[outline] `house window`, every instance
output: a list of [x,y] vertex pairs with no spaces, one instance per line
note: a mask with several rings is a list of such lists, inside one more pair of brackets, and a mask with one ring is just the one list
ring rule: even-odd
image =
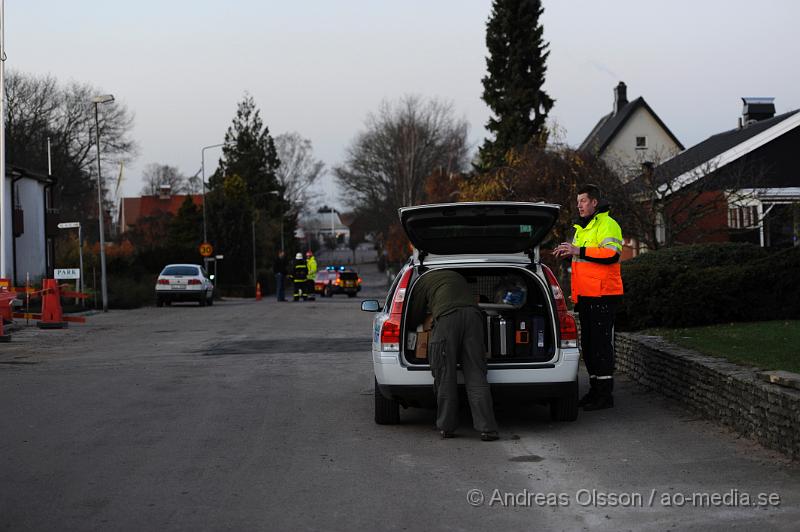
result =
[[742,207],[729,208],[728,213],[728,227],[735,229],[744,229],[758,227],[759,223],[758,210],[756,206],[746,206]]
[[646,149],[647,147],[647,137],[645,136],[637,136],[635,141],[636,143],[636,149]]

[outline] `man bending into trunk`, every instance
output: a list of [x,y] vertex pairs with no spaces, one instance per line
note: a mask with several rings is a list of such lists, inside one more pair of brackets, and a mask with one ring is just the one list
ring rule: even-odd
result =
[[409,319],[411,324],[422,323],[427,312],[432,315],[433,323],[428,352],[429,361],[434,379],[434,391],[437,403],[437,417],[436,424],[443,439],[453,437],[458,424],[459,403],[457,377],[457,364],[461,362],[474,428],[481,433],[482,441],[493,441],[499,439],[490,389],[486,376],[487,370],[484,350],[484,334],[482,314],[475,302],[465,278],[456,272],[448,270],[433,270],[423,274],[413,287],[413,296],[410,302]]

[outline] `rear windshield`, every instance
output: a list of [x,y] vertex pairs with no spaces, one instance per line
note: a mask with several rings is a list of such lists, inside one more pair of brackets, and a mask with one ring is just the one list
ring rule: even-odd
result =
[[193,276],[198,275],[198,268],[189,266],[169,266],[164,269],[161,275],[186,276]]
[[358,275],[354,272],[341,272],[339,276],[340,276],[340,279],[345,280],[356,280],[358,279]]
[[498,253],[511,251],[516,252],[524,250],[530,245],[534,232],[542,228],[533,226],[529,223],[514,223],[516,220],[509,220],[505,223],[498,222],[486,226],[481,219],[475,219],[474,225],[462,219],[455,223],[443,225],[441,220],[432,220],[428,223],[417,223],[414,227],[414,231],[419,239],[425,243],[427,250],[441,254],[452,254],[476,252],[481,253]]

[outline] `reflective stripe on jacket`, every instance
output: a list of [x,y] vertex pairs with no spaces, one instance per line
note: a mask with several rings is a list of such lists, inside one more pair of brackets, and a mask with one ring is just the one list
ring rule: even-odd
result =
[[621,276],[619,259],[622,249],[622,234],[619,225],[609,216],[608,212],[599,212],[583,227],[575,224],[576,232],[572,244],[581,248],[580,255],[572,258],[572,268],[571,281],[573,302],[578,303],[578,296],[593,297],[623,295],[623,286]]
[[308,269],[305,260],[296,260],[293,269],[293,280],[295,283],[300,282],[305,282],[308,277]]

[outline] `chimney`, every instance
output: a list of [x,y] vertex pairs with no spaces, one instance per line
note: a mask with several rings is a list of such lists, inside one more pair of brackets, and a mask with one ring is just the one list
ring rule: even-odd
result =
[[774,98],[770,97],[742,97],[743,104],[742,119],[745,126],[749,124],[774,117],[775,111]]
[[627,97],[627,88],[624,82],[620,81],[618,85],[614,89],[614,95],[615,99],[614,103],[613,114],[616,115],[623,107],[629,103]]
[[171,193],[171,185],[167,184],[163,184],[159,186],[159,199],[164,200],[170,199]]

